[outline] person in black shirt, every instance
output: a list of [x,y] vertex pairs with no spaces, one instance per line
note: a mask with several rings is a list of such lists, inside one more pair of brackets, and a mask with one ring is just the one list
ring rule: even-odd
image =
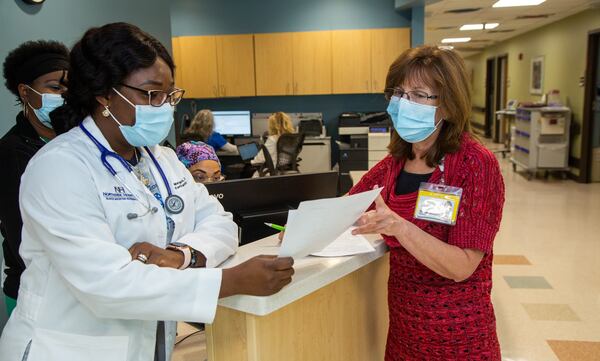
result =
[[25,264],[19,255],[19,248],[21,241],[22,220],[19,208],[19,194],[20,180],[29,161],[44,144],[57,135],[48,114],[63,103],[62,94],[66,89],[66,78],[69,65],[69,51],[63,44],[55,41],[38,40],[24,43],[9,53],[3,64],[3,73],[7,89],[16,96],[17,103],[22,106],[22,111],[17,114],[16,123],[0,140],[0,168],[2,172],[0,179],[0,231],[4,239],[2,243],[6,278],[3,285],[7,310],[9,317],[16,304],[21,275],[25,268]]

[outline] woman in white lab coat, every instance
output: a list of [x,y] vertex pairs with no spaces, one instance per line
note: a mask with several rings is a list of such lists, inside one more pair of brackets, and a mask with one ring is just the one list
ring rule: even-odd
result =
[[162,43],[130,24],[116,23],[88,30],[72,50],[66,105],[56,114],[76,128],[50,142],[31,161],[22,179],[20,200],[23,223],[21,254],[27,267],[22,277],[18,304],[7,324],[0,341],[0,361],[138,361],[169,360],[174,340],[174,322],[159,321],[183,320],[210,323],[214,317],[218,298],[236,294],[270,295],[291,281],[293,260],[262,256],[254,258],[235,268],[222,270],[213,268],[235,252],[237,245],[237,228],[231,217],[202,185],[198,186],[172,150],[157,145],[167,134],[172,124],[173,108],[184,92],[173,85],[173,62]]

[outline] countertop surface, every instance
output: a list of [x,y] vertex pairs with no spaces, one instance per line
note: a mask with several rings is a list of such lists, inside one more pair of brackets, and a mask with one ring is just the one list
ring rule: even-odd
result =
[[[238,295],[225,298],[219,301],[219,306],[225,307],[254,315],[263,316],[271,313],[305,296],[326,286],[383,256],[387,251],[387,247],[380,235],[370,235],[366,237],[375,248],[374,252],[343,257],[327,258],[311,256],[296,260],[294,265],[295,271],[292,282],[275,295],[263,297],[259,296]],[[235,255],[222,264],[220,268],[230,268],[258,255],[277,255],[279,250],[277,234],[240,247]]]

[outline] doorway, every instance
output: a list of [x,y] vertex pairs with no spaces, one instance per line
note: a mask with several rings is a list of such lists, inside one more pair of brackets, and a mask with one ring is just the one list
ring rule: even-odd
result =
[[580,174],[580,181],[587,183],[592,182],[600,182],[600,29],[589,32],[588,39],[588,46],[586,72],[585,79],[585,91],[584,110],[582,138],[582,154]]
[[485,100],[485,112],[484,135],[487,139],[488,138],[492,137],[492,125],[495,114],[494,110],[495,108],[495,82],[496,74],[495,70],[496,66],[496,58],[489,58],[486,62],[486,86],[485,91],[486,95]]
[[503,55],[487,59],[486,66],[486,82],[485,129],[485,136],[492,139],[496,143],[500,142],[501,137],[500,134],[503,130],[499,121],[497,121],[496,112],[505,108],[507,98],[507,86],[508,54]]

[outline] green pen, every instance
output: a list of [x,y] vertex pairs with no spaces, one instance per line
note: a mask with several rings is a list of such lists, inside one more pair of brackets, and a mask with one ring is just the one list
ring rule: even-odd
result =
[[285,227],[283,226],[271,223],[264,222],[265,225],[281,232],[285,231]]

